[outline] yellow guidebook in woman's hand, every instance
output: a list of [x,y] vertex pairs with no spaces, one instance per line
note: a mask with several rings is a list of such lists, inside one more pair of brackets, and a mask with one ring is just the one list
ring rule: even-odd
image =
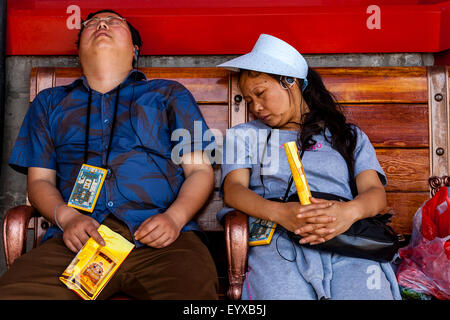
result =
[[300,202],[302,205],[311,204],[310,200],[311,194],[306,178],[303,167],[299,155],[297,145],[295,141],[291,141],[284,144],[284,146],[289,164],[293,178],[296,187]]
[[95,300],[119,267],[134,247],[135,246],[119,234],[114,232],[104,225],[102,225],[97,229],[105,242],[105,246],[101,246],[92,238],[89,239],[70,264],[59,278],[68,288],[72,290],[85,300]]

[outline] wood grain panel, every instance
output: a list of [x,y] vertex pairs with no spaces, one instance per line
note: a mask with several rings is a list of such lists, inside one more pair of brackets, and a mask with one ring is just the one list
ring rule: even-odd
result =
[[38,68],[34,68],[31,73],[30,94],[30,103],[37,94],[37,93],[47,88],[49,88],[55,85],[55,81],[54,72],[55,68],[49,67],[42,67]]
[[209,79],[193,78],[165,78],[163,79],[173,80],[178,82],[184,85],[192,94],[197,102],[198,103],[220,103],[220,104],[228,102],[228,82],[226,78],[213,78]]
[[387,195],[387,199],[388,205],[386,211],[392,210],[394,213],[392,220],[392,226],[397,233],[406,234],[411,234],[412,230],[412,221],[413,217],[417,210],[424,202],[430,198],[430,194],[428,192],[410,193],[392,193],[388,192]]
[[222,137],[224,138],[229,125],[228,104],[218,105],[210,105],[200,104],[199,107],[202,114],[207,124],[210,129],[217,129],[222,133]]
[[[177,81],[184,85],[193,95],[198,103],[228,103],[229,97],[228,89],[229,85],[229,71],[218,68],[141,68],[140,71],[144,72],[149,79],[165,79]],[[57,68],[55,72],[56,81],[55,85],[65,85],[69,84],[82,75],[80,69],[76,68]],[[35,94],[30,95],[30,101],[34,100]]]
[[387,177],[388,183],[386,187],[387,191],[427,192],[429,190],[428,179],[430,175],[429,156],[429,149],[376,149],[377,157]]
[[356,67],[354,68],[314,68],[321,76],[326,86],[336,97],[339,102],[344,103],[427,103],[428,99],[427,90],[427,80],[426,67],[362,67]]
[[[321,75],[328,89],[333,92],[341,103],[393,103],[427,103],[427,96],[426,69],[422,67],[396,67],[390,68],[386,67],[380,68],[360,67],[362,68],[315,68]],[[140,68],[150,79],[160,78],[176,80],[185,85],[193,94],[197,101],[221,102],[228,101],[228,94],[221,91],[228,88],[228,80],[230,72],[220,68]],[[81,76],[81,70],[77,68],[57,68],[55,73],[56,85],[66,85]],[[30,94],[30,99],[34,100],[35,94]]]
[[368,136],[374,146],[381,147],[390,147],[394,146],[407,147],[429,147],[428,108],[427,104],[382,104],[378,105],[370,104],[365,105],[344,105],[344,112],[348,122],[357,124]]
[[78,78],[82,76],[82,72],[80,68],[57,68],[55,72],[56,78],[56,85],[66,85],[71,83]]

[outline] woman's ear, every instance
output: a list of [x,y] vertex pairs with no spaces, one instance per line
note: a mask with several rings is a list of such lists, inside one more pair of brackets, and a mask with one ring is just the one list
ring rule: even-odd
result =
[[296,82],[296,78],[292,77],[282,76],[280,78],[280,85],[285,89],[290,89],[294,86]]

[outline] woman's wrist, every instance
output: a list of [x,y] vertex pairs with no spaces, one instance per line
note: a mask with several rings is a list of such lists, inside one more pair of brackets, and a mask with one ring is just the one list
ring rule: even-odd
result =
[[348,217],[352,219],[352,223],[354,223],[359,220],[366,218],[366,217],[361,206],[359,201],[357,200],[353,200],[343,204],[345,209],[345,211]]
[[265,211],[267,215],[267,220],[278,223],[278,217],[283,216],[279,214],[281,211],[285,209],[285,208],[281,202],[273,201],[265,199]]

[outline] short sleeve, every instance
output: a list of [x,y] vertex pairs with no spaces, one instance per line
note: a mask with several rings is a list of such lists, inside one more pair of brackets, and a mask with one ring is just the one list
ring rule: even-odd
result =
[[41,167],[56,170],[56,158],[54,145],[49,124],[49,101],[51,97],[48,89],[38,94],[31,104],[23,122],[10,157],[9,165],[16,171],[26,174],[28,167]]
[[354,169],[355,177],[360,173],[366,170],[374,170],[377,172],[381,182],[384,187],[387,183],[387,179],[385,174],[377,158],[375,150],[368,137],[364,132],[357,128],[357,143],[354,154],[355,158],[355,167]]
[[178,155],[182,156],[184,153],[207,149],[214,150],[216,145],[216,141],[214,135],[210,131],[196,102],[193,96],[184,86],[177,82],[171,82],[172,89],[168,104],[168,119],[170,132],[172,136],[172,147],[176,146]]
[[257,163],[257,159],[254,159],[254,155],[250,146],[250,142],[254,144],[258,137],[253,136],[256,131],[251,128],[246,128],[240,125],[228,130],[224,141],[222,153],[222,162],[221,169],[222,171],[220,187],[220,193],[223,197],[223,183],[226,177],[230,172],[238,169],[247,168],[252,169],[252,164]]

